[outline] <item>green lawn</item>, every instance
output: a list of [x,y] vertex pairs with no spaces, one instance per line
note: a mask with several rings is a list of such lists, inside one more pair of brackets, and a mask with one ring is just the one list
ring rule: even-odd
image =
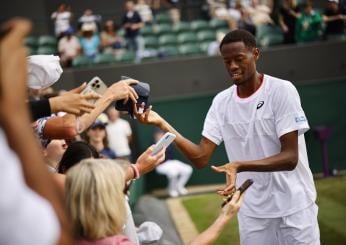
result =
[[[321,236],[321,245],[346,245],[346,176],[332,178],[315,180],[315,182],[318,194],[317,202],[319,207],[319,216],[318,214]],[[199,231],[203,231],[213,222],[220,212],[220,204],[222,201],[216,194],[212,193],[208,194],[198,195],[189,197],[183,200],[183,203]],[[235,217],[225,228],[219,239],[214,244],[224,245],[229,244],[235,245],[239,244],[237,221]]]

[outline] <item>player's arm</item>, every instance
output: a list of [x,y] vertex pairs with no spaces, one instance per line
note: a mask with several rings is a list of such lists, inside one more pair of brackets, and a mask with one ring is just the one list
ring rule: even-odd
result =
[[289,171],[294,170],[297,165],[298,161],[298,131],[294,131],[283,135],[280,137],[281,149],[279,153],[269,157],[258,160],[248,161],[239,161],[226,164],[222,166],[216,167],[212,167],[215,171],[220,172],[226,173],[230,181],[227,186],[222,190],[219,193],[223,195],[231,191],[235,185],[236,173],[247,171],[260,172],[285,171]]
[[175,142],[177,146],[188,159],[192,162],[195,167],[200,168],[205,167],[208,163],[211,157],[217,146],[217,145],[208,139],[202,136],[200,143],[196,144],[192,142],[183,136],[176,130],[164,119],[157,113],[151,110],[151,106],[147,109],[145,113],[141,114],[138,113],[136,106],[134,106],[134,113],[138,121],[142,122],[141,123],[154,125],[158,127],[162,130],[166,132],[170,132],[176,135]]

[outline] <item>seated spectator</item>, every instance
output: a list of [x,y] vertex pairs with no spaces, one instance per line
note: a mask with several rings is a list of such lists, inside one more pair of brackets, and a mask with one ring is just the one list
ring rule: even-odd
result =
[[58,47],[59,54],[61,62],[64,67],[71,67],[73,59],[79,55],[80,55],[81,51],[81,47],[78,39],[74,34],[73,36],[73,32],[71,28],[69,28],[66,32],[65,30],[63,37],[59,40]]
[[249,6],[245,7],[245,10],[249,15],[254,25],[259,26],[257,25],[268,24],[273,24],[273,22],[270,16],[271,12],[271,10],[267,5],[258,3],[258,0],[251,0],[251,4]]
[[320,14],[314,10],[313,9],[312,2],[309,1],[302,5],[303,10],[302,14],[298,17],[296,25],[296,32],[295,34],[297,42],[309,42],[316,41],[320,40],[322,28],[322,18]]
[[[166,157],[164,162],[159,165],[155,170],[160,174],[166,175],[168,180],[168,192],[169,196],[174,197],[187,194],[188,192],[185,186],[188,181],[189,180],[193,170],[191,166],[182,162],[178,160],[173,158],[173,148],[171,144],[166,150]],[[160,130],[157,130],[153,136],[156,143],[164,134],[164,132]]]
[[230,30],[233,30],[238,28],[237,22],[240,20],[241,16],[240,10],[237,7],[241,6],[241,4],[240,0],[235,2],[237,2],[238,6],[233,8],[228,9],[228,6],[225,0],[207,0],[209,11],[210,16],[213,18],[217,18],[223,20],[227,22]]
[[106,128],[107,123],[100,118],[107,117],[105,114],[101,114],[95,121],[87,130],[85,135],[86,141],[94,147],[100,155],[101,157],[105,158],[114,159],[117,157],[115,153],[112,149],[109,148],[108,143],[108,139],[107,135]]
[[122,19],[122,25],[125,30],[125,36],[127,43],[127,49],[136,51],[138,48],[138,38],[140,29],[144,26],[143,22],[138,12],[136,11],[135,10],[133,1],[126,1],[125,5],[126,11]]
[[326,24],[326,26],[324,32],[324,36],[326,39],[330,39],[337,36],[341,36],[344,35],[345,27],[346,16],[345,13],[343,13],[338,4],[340,2],[337,0],[328,0],[327,6],[324,11],[323,15],[323,19]]
[[153,15],[152,11],[150,7],[146,2],[145,0],[138,0],[136,6],[135,4],[135,9],[139,14],[142,20],[145,24],[152,24],[153,22]]
[[112,20],[108,20],[105,24],[104,29],[105,30],[101,32],[101,45],[104,53],[109,53],[113,54],[118,55],[122,54],[124,51],[125,43],[124,39],[120,36],[117,35],[117,31],[115,27],[114,23]]
[[78,25],[80,30],[83,25],[83,24],[88,23],[94,24],[97,28],[96,27],[96,31],[100,30],[102,17],[99,15],[95,15],[91,9],[87,9],[83,12],[85,13],[78,19]]
[[299,9],[297,5],[295,0],[284,0],[284,1],[279,11],[279,24],[284,34],[284,38],[283,43],[287,44],[294,43],[296,42],[295,37],[296,21],[299,16]]
[[68,5],[64,4],[60,4],[57,10],[58,11],[53,12],[51,16],[51,20],[52,18],[55,22],[55,35],[60,39],[63,34],[63,33],[67,31],[68,29],[72,28],[70,22],[72,18],[72,14]]
[[81,32],[82,30],[82,35],[80,39],[80,44],[84,55],[89,57],[93,59],[99,53],[100,45],[100,39],[96,32],[96,25],[93,23],[86,23],[82,25]]

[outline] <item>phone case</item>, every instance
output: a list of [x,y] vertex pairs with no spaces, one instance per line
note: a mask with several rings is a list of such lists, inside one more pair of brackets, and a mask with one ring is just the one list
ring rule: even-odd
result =
[[[90,80],[86,87],[82,92],[82,94],[92,93],[96,93],[102,95],[104,94],[107,89],[107,85],[98,77],[97,76]],[[91,99],[90,102],[94,104],[96,101],[95,99]]]
[[155,146],[151,154],[151,155],[155,155],[156,154],[160,151],[165,147],[167,147],[173,142],[176,137],[176,135],[168,132],[164,134],[155,145]]

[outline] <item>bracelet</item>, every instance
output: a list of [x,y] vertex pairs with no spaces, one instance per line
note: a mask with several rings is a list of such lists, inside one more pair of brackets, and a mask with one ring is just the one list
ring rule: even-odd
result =
[[139,171],[136,165],[134,164],[130,164],[131,169],[132,168],[134,175],[134,179],[139,179],[140,175]]

